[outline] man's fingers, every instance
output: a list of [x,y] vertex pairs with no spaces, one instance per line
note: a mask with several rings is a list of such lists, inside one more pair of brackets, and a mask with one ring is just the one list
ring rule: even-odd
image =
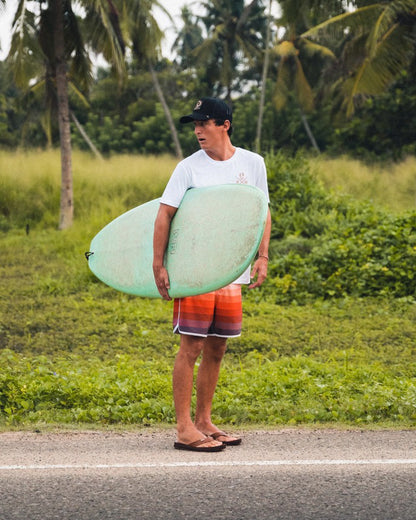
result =
[[255,282],[250,285],[249,284],[249,289],[253,289],[261,286],[265,278],[265,277],[260,278],[260,276]]
[[249,289],[253,289],[261,286],[267,276],[267,261],[265,261],[264,257],[260,257],[260,258],[256,260],[251,273],[251,278],[254,279],[257,275],[257,280],[253,282],[253,283],[249,285]]
[[159,268],[154,268],[154,272],[156,285],[159,292],[163,299],[168,300],[172,300],[168,292],[170,288],[169,277],[166,268],[163,267]]
[[170,288],[169,280],[166,280],[164,277],[157,282],[157,287],[159,292],[163,299],[167,300],[171,299],[169,295],[168,291]]
[[167,300],[171,300],[171,298],[168,292],[169,288],[170,290],[170,286],[171,285],[167,284],[162,286],[159,288],[159,291],[163,299]]

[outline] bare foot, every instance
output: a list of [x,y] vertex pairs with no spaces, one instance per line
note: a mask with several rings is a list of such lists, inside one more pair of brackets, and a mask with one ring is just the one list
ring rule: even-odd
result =
[[203,433],[196,428],[192,429],[188,429],[180,432],[178,429],[177,438],[179,443],[187,444],[191,444],[198,441],[203,440],[207,437],[210,438],[204,442],[204,447],[213,447],[220,446],[223,444],[221,440],[215,440],[208,435]]
[[217,427],[211,423],[207,423],[204,425],[198,423],[198,430],[204,433],[205,435],[213,437],[217,441],[219,441],[227,445],[239,445],[242,441],[242,439],[228,434],[222,431]]

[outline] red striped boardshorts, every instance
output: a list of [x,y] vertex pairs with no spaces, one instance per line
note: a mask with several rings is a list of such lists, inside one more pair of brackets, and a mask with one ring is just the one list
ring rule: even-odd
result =
[[214,336],[227,338],[236,337],[241,334],[242,322],[242,307],[241,286],[237,284],[232,284],[220,289],[203,295],[180,298],[174,300],[173,326],[174,332],[180,334],[191,335],[203,337]]

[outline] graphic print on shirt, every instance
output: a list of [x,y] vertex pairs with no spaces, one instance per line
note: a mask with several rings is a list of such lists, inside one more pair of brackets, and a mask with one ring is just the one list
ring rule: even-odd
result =
[[237,176],[236,181],[237,184],[248,184],[248,178],[247,178],[245,173],[243,172]]

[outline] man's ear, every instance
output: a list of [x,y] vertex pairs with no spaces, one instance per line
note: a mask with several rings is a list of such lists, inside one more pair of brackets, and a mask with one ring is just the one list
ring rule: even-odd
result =
[[224,127],[226,131],[228,131],[231,125],[230,121],[229,120],[225,120],[224,123]]

